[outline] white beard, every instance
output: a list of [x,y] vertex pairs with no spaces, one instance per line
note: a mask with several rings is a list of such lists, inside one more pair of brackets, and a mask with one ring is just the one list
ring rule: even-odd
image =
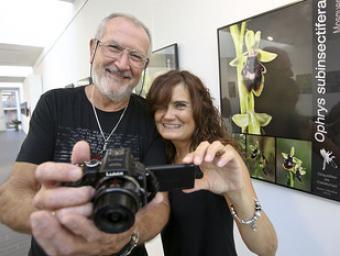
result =
[[[129,97],[132,93],[133,89],[136,85],[130,84],[127,86],[119,86],[119,82],[114,80],[106,75],[106,73],[102,74],[98,74],[95,67],[93,70],[93,82],[100,92],[107,97],[113,101],[120,101]],[[115,90],[111,90],[113,82],[114,83],[118,84],[118,86],[116,85],[117,88]]]

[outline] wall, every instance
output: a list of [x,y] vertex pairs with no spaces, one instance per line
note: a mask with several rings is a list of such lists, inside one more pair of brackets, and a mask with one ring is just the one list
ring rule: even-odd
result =
[[117,0],[113,2],[108,0],[101,0],[99,5],[97,1],[91,0],[77,0],[75,7],[75,12],[80,11],[63,35],[56,43],[51,51],[47,49],[43,54],[43,58],[40,59],[35,67],[36,72],[42,75],[42,81],[43,91],[58,87],[62,87],[78,80],[89,76],[89,40],[94,37],[96,27],[103,17],[113,12],[126,12],[138,17],[151,28],[152,21],[151,8],[152,0],[143,1],[143,4],[132,0],[127,1],[121,0]]
[[[87,2],[85,6],[50,52],[35,68],[36,72],[42,75],[43,91],[56,87],[60,87],[87,76],[89,68],[88,42],[101,18],[110,12],[117,11],[128,12],[141,18],[151,30],[153,35],[154,49],[173,43],[178,43],[180,67],[192,71],[202,78],[215,98],[215,104],[219,106],[219,84],[217,38],[217,28],[266,11],[294,2],[294,0],[264,0],[260,1],[242,0],[237,1],[215,0],[208,1],[198,0],[173,0],[166,3],[160,0],[153,0],[135,1],[131,0],[101,1],[91,0],[87,1],[76,1],[78,7]],[[265,210],[271,219],[276,229],[279,240],[279,246],[278,255],[298,256],[303,255],[313,256],[326,255],[336,255],[338,251],[335,239],[340,236],[340,224],[338,220],[340,215],[340,207],[339,203],[320,198],[301,192],[291,190],[270,184],[254,180],[254,186]],[[235,232],[239,255],[251,255],[240,241],[239,235]],[[159,251],[152,255],[160,255]]]
[[0,106],[0,131],[4,131],[6,130],[5,121],[6,123],[5,119],[5,116],[4,111],[1,103]]
[[30,114],[29,116],[21,115],[22,121],[22,128],[23,130],[27,135],[29,127],[30,116],[37,103],[42,92],[42,86],[41,79],[40,75],[29,75],[25,80],[22,87],[23,95],[23,99],[22,97],[21,102],[27,102],[27,106],[30,110]]

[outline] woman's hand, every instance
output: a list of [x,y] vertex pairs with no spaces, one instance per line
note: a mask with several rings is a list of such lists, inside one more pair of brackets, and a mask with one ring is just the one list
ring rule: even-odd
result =
[[[184,192],[190,192],[202,189],[210,191],[224,196],[228,204],[233,206],[236,211],[239,218],[243,220],[248,220],[254,216],[254,201],[257,197],[251,183],[248,169],[238,152],[230,145],[224,145],[218,141],[211,143],[202,141],[195,151],[190,153],[183,158],[183,163],[192,163],[199,165],[204,175],[202,179],[196,179],[194,188]],[[254,232],[250,225],[245,225],[238,222],[237,223],[241,236],[249,249],[257,255],[275,255],[277,248],[277,239],[275,231],[270,221],[263,211],[261,217],[256,222],[256,232]]]
[[243,189],[245,185],[243,173],[247,169],[241,157],[235,149],[230,145],[223,145],[219,140],[212,143],[205,141],[200,143],[196,150],[186,155],[183,160],[184,163],[193,163],[200,166],[200,168],[204,174],[202,179],[196,179],[194,188],[186,191],[187,192],[197,191],[201,189],[208,190],[214,193],[224,195],[228,194],[230,192],[237,192]]

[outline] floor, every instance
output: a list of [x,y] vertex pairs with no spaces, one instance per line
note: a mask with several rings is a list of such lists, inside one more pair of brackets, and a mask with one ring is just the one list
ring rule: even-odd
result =
[[[20,148],[20,146],[25,137],[25,133],[21,132],[22,131],[17,132],[13,130],[13,131],[0,132],[0,183],[3,183],[7,178],[9,176],[11,167],[14,161],[15,161],[16,155]],[[0,223],[0,256],[23,256],[27,255],[30,241],[30,236],[14,232],[5,226]]]
[[[16,156],[25,137],[25,133],[21,131],[17,132],[13,130],[13,131],[0,132],[0,183],[2,183],[6,180],[10,173],[11,166],[15,160]],[[5,226],[0,223],[0,256],[23,256],[27,255],[29,247],[30,241],[30,236],[14,232]],[[159,235],[156,238],[146,244],[146,246],[150,256],[163,256],[162,244]]]

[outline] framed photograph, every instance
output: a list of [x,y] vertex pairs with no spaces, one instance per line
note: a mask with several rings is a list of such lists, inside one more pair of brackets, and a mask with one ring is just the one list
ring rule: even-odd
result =
[[174,70],[179,68],[178,59],[178,48],[176,43],[161,48],[153,51],[148,65],[144,72],[143,77],[141,82],[135,89],[135,93],[145,97],[151,85],[153,80],[158,76],[167,72],[167,71]]
[[[221,110],[224,121],[232,133],[244,134],[250,139],[253,147],[269,142],[274,148],[262,148],[263,153],[267,149],[266,158],[275,156],[278,164],[271,163],[271,167],[276,171],[265,176],[263,172],[252,173],[253,177],[273,182],[277,184],[311,193],[334,200],[340,201],[340,61],[340,9],[338,0],[305,0],[224,26],[217,30],[218,38]],[[282,164],[285,160],[283,155],[293,161],[292,169],[282,168]],[[298,177],[295,183],[291,179],[287,183],[287,175],[293,174]],[[296,157],[290,155],[295,149]],[[252,165],[259,166],[256,162]]]
[[263,180],[274,183],[275,181],[275,138],[271,137],[254,135],[247,135],[246,137],[247,141],[246,146],[246,156],[245,158],[251,177]]
[[28,103],[25,101],[26,102],[22,102],[20,105],[20,110],[21,114],[26,116],[29,117],[30,115],[30,110],[28,106]]
[[277,138],[276,155],[276,179],[278,184],[289,187],[309,192],[311,191],[311,154],[312,150],[310,141],[297,140]]

